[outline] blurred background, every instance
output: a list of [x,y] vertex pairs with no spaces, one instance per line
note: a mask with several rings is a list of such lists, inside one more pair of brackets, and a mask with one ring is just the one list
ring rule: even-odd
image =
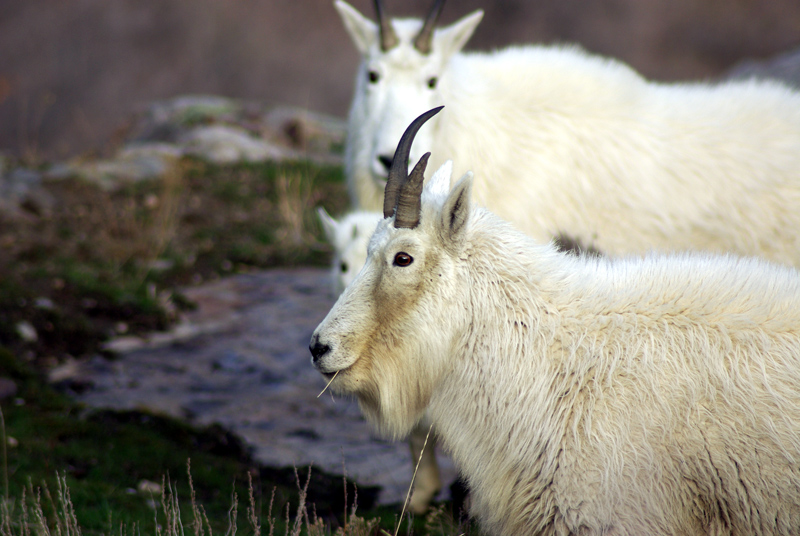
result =
[[[184,94],[214,94],[272,104],[294,105],[343,117],[347,110],[358,56],[329,0],[0,0],[0,151],[19,158],[54,159],[109,147],[125,126],[126,118],[153,100]],[[447,24],[476,9],[484,9],[486,15],[467,48],[489,49],[519,42],[576,42],[591,51],[620,58],[651,78],[665,81],[714,78],[745,58],[766,58],[800,45],[800,3],[796,0],[451,0],[446,4],[441,21]],[[391,15],[419,16],[428,9],[429,0],[386,0]],[[370,0],[353,0],[351,4],[371,18],[375,16]]]

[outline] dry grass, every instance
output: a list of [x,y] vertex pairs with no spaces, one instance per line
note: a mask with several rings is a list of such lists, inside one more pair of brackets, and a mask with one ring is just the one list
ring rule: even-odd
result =
[[316,206],[320,201],[318,193],[313,190],[311,182],[308,177],[298,173],[283,173],[277,177],[276,183],[277,197],[277,208],[280,224],[276,234],[277,239],[281,242],[290,244],[295,247],[306,246],[314,243],[316,239],[312,229],[316,228],[308,207]]
[[[36,488],[30,481],[18,501],[4,496],[0,504],[0,536],[82,536],[83,532],[71,500],[65,474],[56,474],[56,495],[53,497],[46,483]],[[311,468],[303,483],[296,469],[295,476],[300,498],[295,511],[287,504],[280,520],[273,513],[275,493],[271,495],[266,516],[268,530],[264,536],[276,536],[276,529],[283,525],[283,536],[389,536],[388,532],[379,528],[380,520],[357,516],[357,497],[346,516],[344,526],[334,529],[316,514],[307,501],[308,486],[311,479]],[[127,526],[123,524],[114,525],[109,517],[108,533],[122,536],[152,533],[156,536],[214,536],[212,525],[203,506],[198,503],[191,475],[191,464],[187,461],[188,486],[190,491],[189,508],[192,518],[188,524],[183,522],[181,502],[176,485],[167,477],[162,478],[161,493],[159,500],[152,499],[153,511],[153,523],[150,529],[140,522]],[[252,478],[250,477],[248,503],[244,517],[248,525],[246,535],[262,536],[262,521],[261,506],[257,504]],[[231,498],[231,506],[228,512],[228,527],[224,536],[236,536],[238,529],[238,498],[235,491]],[[443,534],[438,529],[445,526],[444,508],[432,511],[429,525],[435,529],[431,534]]]

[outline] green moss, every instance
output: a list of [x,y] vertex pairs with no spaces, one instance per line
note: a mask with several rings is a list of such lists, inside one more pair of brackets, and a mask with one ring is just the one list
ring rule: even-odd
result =
[[[191,459],[191,475],[197,501],[202,504],[215,531],[227,530],[227,517],[233,491],[243,500],[248,496],[248,474],[254,477],[258,502],[266,508],[273,489],[275,493],[274,513],[280,518],[288,503],[293,512],[299,502],[299,494],[293,469],[263,467],[254,462],[249,451],[237,437],[216,426],[198,429],[167,417],[141,412],[88,411],[44,385],[31,370],[17,362],[7,350],[0,348],[0,374],[18,380],[19,390],[14,402],[2,404],[6,437],[13,437],[17,446],[8,450],[9,497],[21,497],[23,488],[30,484],[56,489],[56,473],[64,474],[80,525],[89,535],[107,531],[109,515],[118,523],[147,527],[152,521],[154,512],[149,502],[152,498],[135,490],[142,479],[160,483],[165,476],[172,482],[184,508],[183,519],[191,519],[187,463]],[[345,511],[343,482],[341,477],[314,470],[309,488],[309,501],[314,502],[317,515],[330,516],[329,522],[338,523],[337,517]],[[374,502],[375,489],[359,489],[362,504]],[[351,499],[356,493],[351,481],[348,485]],[[305,481],[305,470],[300,468],[301,482]]]

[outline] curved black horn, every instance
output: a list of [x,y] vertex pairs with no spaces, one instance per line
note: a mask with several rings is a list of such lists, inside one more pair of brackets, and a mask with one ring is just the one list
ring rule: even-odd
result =
[[401,187],[398,198],[395,221],[394,224],[395,228],[404,228],[413,229],[419,224],[421,212],[421,196],[423,188],[424,171],[431,153],[427,152],[420,159],[412,171],[408,179]]
[[[423,124],[440,111],[444,106],[440,106],[424,113],[415,119],[407,128],[400,140],[396,149],[389,172],[384,194],[384,205],[383,209],[384,217],[392,217],[398,204],[401,188],[408,179],[408,162],[412,143],[416,134]],[[421,161],[428,159],[424,157]]]
[[380,41],[381,50],[385,52],[396,46],[398,44],[399,40],[389,20],[386,16],[383,7],[382,0],[374,0],[374,3],[379,25]]
[[426,19],[422,28],[414,40],[414,47],[421,53],[426,55],[431,52],[432,35],[442,9],[443,8],[444,0],[435,0],[434,4]]

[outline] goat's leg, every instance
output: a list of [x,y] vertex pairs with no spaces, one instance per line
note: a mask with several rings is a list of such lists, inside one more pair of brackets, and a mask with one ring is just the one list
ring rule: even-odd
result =
[[[414,488],[409,505],[410,511],[416,514],[422,514],[426,512],[431,502],[441,489],[440,475],[435,452],[435,433],[432,429],[429,437],[430,424],[424,420],[414,428],[409,437],[409,443],[412,459],[412,467],[416,466],[419,459],[419,465],[415,479]],[[424,443],[428,435],[427,444]]]

